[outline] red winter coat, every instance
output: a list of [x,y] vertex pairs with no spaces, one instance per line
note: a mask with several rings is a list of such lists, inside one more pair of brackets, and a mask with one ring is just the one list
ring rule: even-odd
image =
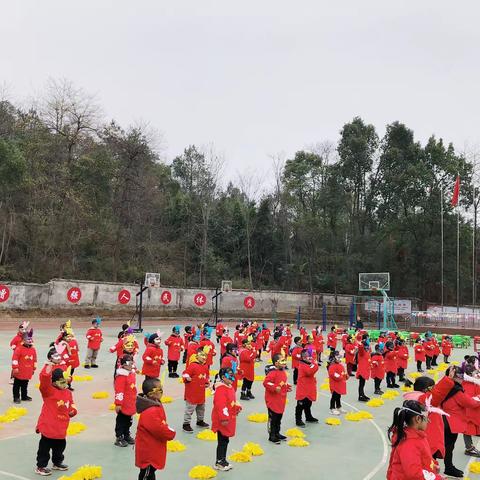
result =
[[10,346],[14,351],[23,341],[23,335],[18,333],[17,333],[10,342]]
[[355,345],[351,343],[347,343],[345,347],[345,362],[348,364],[355,364]]
[[237,331],[234,334],[234,343],[236,343],[238,347],[242,347],[242,343],[245,338],[247,337],[246,333]]
[[[285,370],[279,370],[274,367],[267,375],[264,380],[263,384],[265,388],[265,401],[267,408],[276,413],[283,414],[286,405],[287,393],[289,390],[289,386],[287,380],[287,374]],[[280,392],[277,392],[276,387],[280,387]]]
[[[480,433],[480,408],[466,408],[466,417],[469,423],[469,424],[473,424],[471,428],[475,429],[474,435],[478,436]],[[466,395],[472,398],[480,395],[480,386],[469,382],[464,381],[462,384]]]
[[115,395],[114,405],[121,406],[121,411],[124,415],[133,416],[136,412],[136,400],[137,396],[136,381],[136,375],[134,371],[128,371],[120,367],[116,372],[114,383]]
[[450,415],[446,420],[448,423],[452,433],[460,433],[470,435],[476,435],[476,429],[474,424],[467,419],[467,410],[480,408],[480,401],[474,400],[462,391],[458,391],[456,394],[444,401],[441,407],[444,411]]
[[397,367],[400,368],[407,369],[408,365],[409,351],[407,346],[405,345],[400,345],[402,346],[398,346],[396,351],[397,355]]
[[[212,416],[212,432],[218,432],[227,437],[234,437],[236,430],[236,417],[241,409],[241,407],[236,404],[235,390],[230,386],[220,383],[216,388],[213,401]],[[223,422],[228,422],[225,424],[221,423]]]
[[221,337],[222,336],[224,331],[224,327],[222,323],[218,323],[216,327],[216,335],[217,337]]
[[[205,404],[205,390],[209,384],[209,370],[206,364],[202,365],[196,362],[191,362],[183,373],[182,376],[184,380],[185,388],[184,399],[191,404]],[[187,382],[187,376],[191,376],[191,380]]]
[[167,441],[174,440],[176,432],[168,426],[164,409],[160,403],[145,399],[145,397],[139,396],[137,402],[137,410],[140,414],[136,435],[135,448],[135,464],[138,468],[145,469],[150,465],[154,468],[158,470],[164,469],[166,461],[167,447]]
[[342,364],[340,363],[333,363],[328,367],[329,382],[330,392],[334,392],[344,396],[347,392],[346,387],[347,374]]
[[200,342],[199,346],[200,348],[207,347],[203,349],[207,352],[207,357],[206,364],[210,367],[213,363],[213,357],[216,355],[215,346],[209,339],[205,339]]
[[327,347],[331,348],[336,349],[337,343],[337,334],[334,332],[329,332],[327,336]]
[[264,345],[267,344],[270,337],[270,330],[267,328],[261,331],[263,332],[261,333],[264,344]]
[[13,374],[14,377],[20,380],[30,380],[32,377],[37,365],[37,354],[35,349],[33,346],[27,347],[21,343],[20,345],[16,347],[13,353],[12,360],[12,370],[18,370],[18,373]]
[[425,350],[423,344],[419,343],[417,345],[416,343],[414,349],[415,355],[415,359],[416,363],[418,361],[424,362],[426,361],[426,357]]
[[170,335],[170,337],[166,339],[164,344],[168,346],[168,361],[179,361],[180,359],[181,353],[184,348],[184,343],[183,339],[179,336],[174,335]]
[[433,357],[435,349],[435,346],[432,340],[431,340],[424,342],[424,347],[426,355],[426,356],[431,357]]
[[314,334],[314,346],[318,353],[323,353],[324,349],[324,339],[322,334],[320,333],[316,334]]
[[299,347],[297,346],[292,349],[291,355],[292,361],[292,365],[291,363],[292,368],[297,368],[299,363],[301,359],[301,353],[303,349],[303,347]]
[[[119,339],[117,343],[113,346],[108,349],[112,353],[116,353],[118,359],[124,355],[124,346],[123,339]],[[137,341],[135,339],[134,344],[134,348],[133,352],[129,353],[131,355],[135,355],[139,350],[139,346]],[[145,343],[148,347],[148,343],[146,340]]]
[[319,368],[317,363],[315,362],[308,364],[302,361],[298,365],[298,375],[296,393],[296,400],[302,400],[306,398],[312,401],[316,401],[317,397],[317,385],[316,374]]
[[379,353],[374,353],[371,357],[371,377],[374,378],[380,379],[384,379],[385,375],[385,364],[383,355]]
[[67,389],[60,389],[53,386],[51,378],[51,372],[44,372],[40,377],[40,390],[43,400],[42,408],[37,422],[36,431],[46,437],[52,439],[65,439],[68,426],[71,418],[77,414],[71,391]]
[[161,366],[164,362],[163,357],[163,352],[162,348],[158,346],[153,344],[149,344],[142,357],[143,361],[142,374],[150,377],[159,378]]
[[[229,354],[222,357],[221,368],[230,368],[233,370],[237,369],[238,371],[239,362],[237,357]],[[236,392],[237,389],[238,383],[238,373],[236,373],[235,376],[235,380],[232,385],[232,386]],[[234,369],[234,365],[235,363],[235,367]]]
[[254,381],[255,374],[254,371],[256,354],[255,350],[242,349],[239,355],[240,365],[240,370],[241,378],[244,378],[250,381]]
[[67,366],[71,366],[72,369],[78,368],[80,364],[79,355],[78,345],[77,340],[73,339],[68,342],[67,343],[70,349],[70,353],[67,362]]
[[434,356],[436,356],[440,355],[440,347],[437,340],[435,339],[432,340],[434,346],[434,350],[433,352]]
[[343,333],[341,339],[342,345],[342,349],[345,350],[345,349],[349,335],[348,333]]
[[397,356],[395,351],[388,351],[385,355],[385,371],[388,373],[397,373],[397,366],[396,359],[397,361]]
[[[406,437],[396,447],[392,448],[387,474],[387,480],[423,480],[427,478],[433,480],[441,480],[442,478],[438,473],[438,466],[432,457],[425,432],[407,427],[405,430]],[[431,472],[430,476],[424,475],[424,472]]]
[[442,348],[442,354],[446,356],[450,356],[452,352],[453,345],[451,341],[449,340],[443,340],[441,344]]
[[356,379],[361,377],[367,380],[370,378],[370,372],[371,368],[370,366],[371,362],[370,351],[366,350],[363,344],[358,345],[357,366]]
[[223,356],[225,354],[226,350],[226,345],[230,343],[233,343],[233,339],[229,336],[227,335],[225,335],[221,337],[220,342],[220,348],[221,356]]
[[86,332],[86,337],[88,341],[87,346],[87,348],[94,350],[99,350],[102,342],[102,333],[101,329],[97,328],[91,328]]

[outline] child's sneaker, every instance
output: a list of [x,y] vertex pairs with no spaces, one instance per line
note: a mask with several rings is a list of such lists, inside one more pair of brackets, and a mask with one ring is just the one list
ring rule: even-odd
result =
[[91,368],[98,368],[98,365],[94,364],[93,365],[92,363]]
[[13,401],[13,403],[17,404],[21,404],[21,402],[20,398],[14,398]]
[[85,369],[89,369],[92,367],[90,365],[86,364],[84,366]]
[[135,439],[129,435],[125,437],[124,436],[124,440],[130,445],[134,445],[135,443]]
[[187,433],[193,433],[193,430],[190,424],[186,423],[184,424],[183,425],[183,431]]
[[476,449],[476,448],[472,446],[472,447],[465,450],[465,455],[476,457],[480,457],[480,451]]
[[32,397],[27,396],[21,399],[23,401],[32,401]]
[[69,466],[64,464],[60,464],[58,465],[54,465],[52,466],[52,470],[65,471],[67,471],[69,467],[67,467]]
[[115,442],[114,445],[120,447],[127,447],[128,445],[128,444],[123,437],[122,435],[121,437],[117,437]]
[[196,424],[199,427],[204,428],[208,428],[209,426],[210,425],[202,420],[201,421],[197,421]]
[[340,414],[339,410],[335,409],[331,409],[330,412],[332,415],[336,415],[336,416],[340,415]]
[[227,471],[232,469],[231,465],[228,462],[224,461],[217,461],[214,467],[216,470],[223,471]]
[[346,410],[342,408],[338,409],[338,410],[341,414],[345,414],[348,413],[347,410]]
[[52,471],[50,469],[46,468],[36,467],[35,472],[37,474],[43,476],[48,476],[52,475]]

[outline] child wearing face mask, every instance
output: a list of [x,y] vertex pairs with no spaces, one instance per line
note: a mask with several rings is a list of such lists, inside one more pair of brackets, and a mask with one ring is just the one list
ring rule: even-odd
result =
[[348,375],[342,364],[340,355],[338,351],[332,351],[330,355],[327,368],[329,377],[329,385],[331,393],[330,408],[331,415],[339,415],[347,412],[342,408],[341,401],[341,396],[347,394],[346,386],[346,382]]
[[148,346],[145,351],[142,357],[144,363],[142,369],[142,373],[147,377],[154,378],[158,378],[160,374],[161,365],[165,364],[163,357],[163,350],[161,346],[162,338],[159,331],[149,336],[148,341]]
[[[37,423],[36,432],[41,434],[37,455],[37,464],[35,473],[42,476],[48,476],[52,474],[52,470],[66,471],[69,467],[63,463],[66,444],[67,429],[71,418],[78,414],[71,392],[68,388],[71,371],[71,367],[64,371],[54,365],[47,365],[42,371],[40,378],[40,391],[43,401],[42,409]],[[53,464],[52,469],[47,468],[50,458],[50,450]]]
[[314,417],[311,412],[312,403],[317,400],[317,387],[316,374],[319,368],[317,363],[314,359],[316,358],[316,353],[306,347],[300,354],[300,360],[297,365],[298,371],[298,382],[296,390],[296,397],[297,403],[295,413],[296,426],[305,427],[305,424],[302,419],[303,411],[305,414],[305,421],[308,423],[318,423],[318,419]]
[[24,333],[23,336],[22,343],[15,348],[12,359],[12,372],[14,380],[13,387],[13,399],[14,403],[18,404],[22,401],[30,401],[33,399],[28,396],[28,385],[37,367],[37,355],[35,347],[33,345],[33,328],[29,331]]
[[136,382],[136,374],[134,368],[134,361],[132,355],[124,355],[120,360],[120,366],[117,370],[114,382],[115,394],[115,405],[116,419],[115,430],[116,440],[114,445],[120,447],[125,447],[135,444],[135,440],[130,436],[130,428],[132,424],[132,418],[136,411],[135,403],[137,395]]
[[[227,471],[232,468],[227,459],[227,450],[230,438],[234,436],[236,431],[236,418],[241,410],[241,406],[236,401],[236,395],[233,386],[235,379],[235,374],[231,368],[221,368],[219,372],[215,377],[213,406],[212,413],[212,431],[217,433],[217,439],[216,460],[214,468],[221,471]],[[221,381],[216,384],[217,377]]]

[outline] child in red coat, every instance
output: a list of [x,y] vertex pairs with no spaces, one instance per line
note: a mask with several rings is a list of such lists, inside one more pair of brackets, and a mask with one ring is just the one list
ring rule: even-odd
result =
[[249,338],[243,340],[242,344],[243,346],[239,353],[240,369],[239,373],[241,374],[242,382],[241,394],[240,399],[243,400],[255,399],[251,391],[253,384],[255,375],[254,372],[256,353]]
[[340,413],[346,413],[341,404],[341,396],[346,394],[346,381],[348,376],[342,364],[340,355],[338,351],[335,351],[330,353],[328,369],[330,393],[331,391],[330,410],[331,414],[336,415],[340,415]]
[[137,428],[135,452],[135,465],[140,469],[139,480],[156,480],[155,471],[165,469],[167,450],[167,442],[175,438],[176,432],[168,426],[164,409],[161,400],[163,393],[163,388],[159,379],[155,378],[146,378],[142,385],[142,394],[137,396],[136,405],[136,410],[140,415]]
[[443,480],[443,476],[439,475],[438,470],[438,465],[432,457],[425,432],[428,424],[428,415],[424,406],[419,402],[412,400],[408,400],[403,403],[403,406],[395,409],[394,413],[393,422],[388,432],[392,444],[392,448],[387,473],[387,480],[412,480],[416,479]]
[[327,347],[334,351],[336,350],[337,342],[337,334],[335,326],[331,326],[331,331],[327,336]]
[[238,385],[237,374],[236,376],[238,370],[239,362],[237,354],[237,348],[236,344],[232,343],[227,343],[225,354],[221,358],[221,368],[231,368],[235,375],[235,379],[232,386],[236,392],[237,389],[237,383]]
[[442,341],[441,345],[442,349],[442,353],[444,357],[444,363],[450,364],[449,363],[448,359],[452,352],[453,346],[452,340],[450,336],[446,336]]
[[294,346],[291,351],[291,364],[293,371],[293,384],[296,385],[298,377],[298,364],[301,359],[301,353],[303,349],[302,341],[301,337],[298,336],[294,338]]
[[236,429],[236,417],[241,410],[241,406],[236,401],[235,391],[232,384],[235,380],[235,375],[232,369],[228,368],[221,368],[215,379],[220,378],[220,383],[213,387],[215,392],[213,401],[212,416],[212,431],[217,433],[217,443],[215,469],[223,471],[227,471],[232,468],[226,458],[229,439],[235,435]]
[[380,345],[376,344],[375,347],[375,351],[371,357],[371,375],[374,380],[374,392],[376,395],[380,395],[384,393],[380,388],[382,380],[384,379],[385,375],[384,357],[380,349]]
[[202,349],[198,349],[196,354],[194,354],[189,364],[182,375],[183,381],[185,385],[185,393],[184,397],[186,404],[184,416],[183,431],[190,433],[194,433],[190,425],[193,412],[196,411],[197,419],[196,425],[201,428],[205,428],[209,426],[204,420],[205,410],[205,390],[210,385],[209,374],[209,370],[206,364],[207,355]]
[[161,365],[165,363],[163,359],[163,351],[160,345],[161,345],[162,338],[160,332],[156,332],[158,333],[151,334],[148,339],[148,346],[145,351],[142,357],[143,361],[142,374],[147,377],[154,378],[159,378],[160,374]]
[[92,327],[86,332],[86,337],[88,341],[87,346],[87,354],[85,360],[85,369],[94,368],[98,368],[96,361],[97,357],[101,344],[103,341],[102,330],[98,327],[100,327],[101,320],[98,318],[91,321]]
[[431,369],[434,355],[435,351],[435,344],[433,340],[432,334],[428,331],[425,335],[424,347],[426,356],[426,368],[427,370]]
[[362,402],[366,402],[371,399],[365,395],[364,389],[366,381],[370,378],[371,367],[370,343],[368,334],[364,333],[366,334],[362,334],[362,338],[361,342],[358,346],[357,357],[357,368],[356,377],[359,379],[358,394],[359,395],[358,400]]
[[132,424],[132,418],[136,411],[135,403],[137,395],[136,382],[136,374],[134,368],[134,364],[133,357],[129,355],[124,355],[120,360],[120,366],[117,370],[117,374],[114,381],[115,397],[115,411],[117,415],[116,419],[115,430],[116,440],[114,445],[120,447],[125,447],[135,444],[135,440],[130,436],[130,428]]
[[324,350],[324,340],[321,329],[318,325],[316,328],[312,330],[312,334],[314,338],[314,347],[317,352],[317,360],[320,366],[322,363],[322,359],[321,357]]
[[296,390],[296,397],[297,403],[295,413],[296,425],[304,428],[305,424],[302,419],[302,413],[305,412],[306,423],[318,423],[318,419],[314,417],[311,412],[312,403],[317,400],[317,382],[315,376],[319,368],[315,358],[316,356],[312,356],[311,351],[307,349],[303,349],[301,352],[300,359],[297,366],[298,370],[298,384]]
[[425,350],[422,339],[419,337],[416,341],[414,348],[415,360],[417,364],[417,372],[421,373],[425,370],[422,369],[422,363],[426,361],[426,355]]
[[399,388],[399,385],[395,383],[395,380],[397,372],[397,354],[394,349],[394,345],[392,341],[387,341],[385,345],[386,349],[385,356],[385,366],[386,376],[387,388]]
[[43,370],[40,376],[40,390],[43,400],[43,404],[36,428],[36,432],[41,434],[41,438],[39,444],[37,454],[37,463],[35,473],[44,476],[48,476],[52,473],[48,466],[50,458],[50,449],[53,465],[52,470],[67,471],[69,466],[63,464],[66,441],[67,429],[71,418],[75,416],[77,412],[73,399],[71,391],[68,390],[70,375],[70,368],[66,372],[59,368],[49,365]]
[[18,404],[22,401],[30,401],[33,399],[28,396],[28,384],[34,373],[37,367],[37,354],[33,344],[33,328],[29,331],[24,333],[22,343],[15,348],[12,359],[12,373],[14,378],[13,389],[13,399],[14,403]]
[[229,344],[233,343],[233,339],[230,337],[228,329],[224,329],[223,335],[222,336],[220,340],[220,353],[222,358],[224,356],[226,352],[226,348],[227,344]]
[[269,441],[278,444],[287,437],[280,433],[281,426],[281,422],[285,408],[287,397],[287,393],[291,391],[292,387],[288,384],[287,377],[285,370],[287,363],[286,358],[280,354],[275,354],[273,358],[273,366],[269,371],[264,380],[263,384],[265,388],[265,401],[268,411],[268,415],[269,419],[268,423]]
[[405,382],[405,371],[408,366],[409,352],[404,340],[400,339],[396,341],[396,345],[395,349],[397,354],[397,372],[400,382]]
[[350,334],[347,339],[347,342],[345,346],[345,360],[347,371],[348,376],[354,376],[353,372],[355,368],[355,356],[357,349],[356,344],[355,346],[353,337]]
[[172,333],[169,338],[165,340],[165,344],[168,348],[168,366],[169,378],[178,378],[179,376],[177,373],[178,363],[180,359],[181,353],[184,348],[184,342],[180,335],[180,326],[173,326]]

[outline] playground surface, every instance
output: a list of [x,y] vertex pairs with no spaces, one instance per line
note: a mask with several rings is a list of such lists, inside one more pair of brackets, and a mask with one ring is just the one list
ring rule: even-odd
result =
[[[250,413],[266,413],[262,381],[255,381],[252,391],[256,399],[242,402],[243,410],[238,418],[236,436],[230,441],[229,454],[240,451],[246,442],[254,442],[261,445],[265,455],[254,457],[250,463],[232,463],[233,469],[228,472],[219,472],[217,478],[236,480],[251,478],[286,480],[296,473],[314,475],[318,478],[332,477],[338,479],[369,480],[385,479],[389,453],[386,431],[391,422],[394,408],[402,403],[401,395],[392,400],[385,399],[383,406],[376,408],[369,407],[357,401],[357,382],[353,377],[347,384],[348,393],[341,401],[347,411],[365,410],[373,414],[373,419],[357,422],[347,421],[342,414],[340,426],[330,426],[324,422],[329,416],[329,391],[321,388],[326,373],[325,362],[317,375],[319,396],[311,411],[320,421],[303,429],[310,446],[296,449],[284,443],[277,445],[268,442],[266,423],[252,423],[246,419]],[[121,448],[113,446],[115,413],[108,408],[113,401],[113,371],[114,355],[109,353],[108,348],[115,343],[119,326],[102,325],[105,340],[98,358],[100,368],[87,370],[80,366],[74,375],[92,375],[93,381],[74,382],[74,397],[79,413],[72,421],[84,423],[87,429],[77,435],[67,437],[65,461],[70,467],[69,472],[54,472],[50,478],[58,478],[65,474],[71,474],[79,467],[86,464],[102,466],[104,478],[110,480],[132,480],[138,477],[138,470],[134,465],[134,448]],[[35,460],[39,437],[34,430],[42,402],[37,386],[39,371],[45,361],[48,345],[59,333],[53,320],[50,325],[35,329],[35,343],[39,359],[37,371],[29,386],[29,392],[34,401],[21,404],[29,410],[27,414],[13,423],[0,424],[0,479],[28,480],[39,478],[34,472]],[[165,404],[168,424],[178,432],[176,438],[186,446],[186,451],[169,453],[165,470],[157,473],[157,478],[187,479],[190,469],[196,465],[214,465],[216,443],[196,439],[197,430],[193,435],[181,431],[183,416],[183,385],[176,379],[166,378],[164,395],[173,398],[173,402]],[[11,352],[8,345],[16,330],[13,323],[12,330],[0,330],[0,414],[13,405],[9,381]],[[294,416],[295,398],[292,390],[282,423],[282,431],[295,427]],[[463,441],[460,435],[454,454],[454,464],[465,471],[470,458],[464,455]],[[86,348],[85,334],[87,323],[76,324],[74,320],[73,327],[79,344],[82,361]],[[455,350],[451,360],[462,362],[464,354],[473,352],[472,348]],[[270,358],[263,355],[263,362],[256,363],[256,375],[264,375],[264,367]],[[96,400],[91,395],[99,391],[109,392],[109,398]],[[206,420],[210,424],[212,396],[207,399]],[[366,394],[373,398],[373,380],[367,383]],[[146,322],[145,330],[154,333],[159,326]],[[162,324],[159,328],[167,335],[174,324]],[[143,334],[137,334],[141,348],[140,357],[143,352]],[[408,372],[414,372],[415,366],[411,359]],[[137,385],[141,386],[143,376],[139,375]],[[141,368],[141,358],[137,358],[137,365]],[[467,474],[472,480],[480,476]],[[178,365],[180,375],[184,365]],[[212,368],[219,368],[217,360]],[[292,383],[291,371],[288,377]]]

